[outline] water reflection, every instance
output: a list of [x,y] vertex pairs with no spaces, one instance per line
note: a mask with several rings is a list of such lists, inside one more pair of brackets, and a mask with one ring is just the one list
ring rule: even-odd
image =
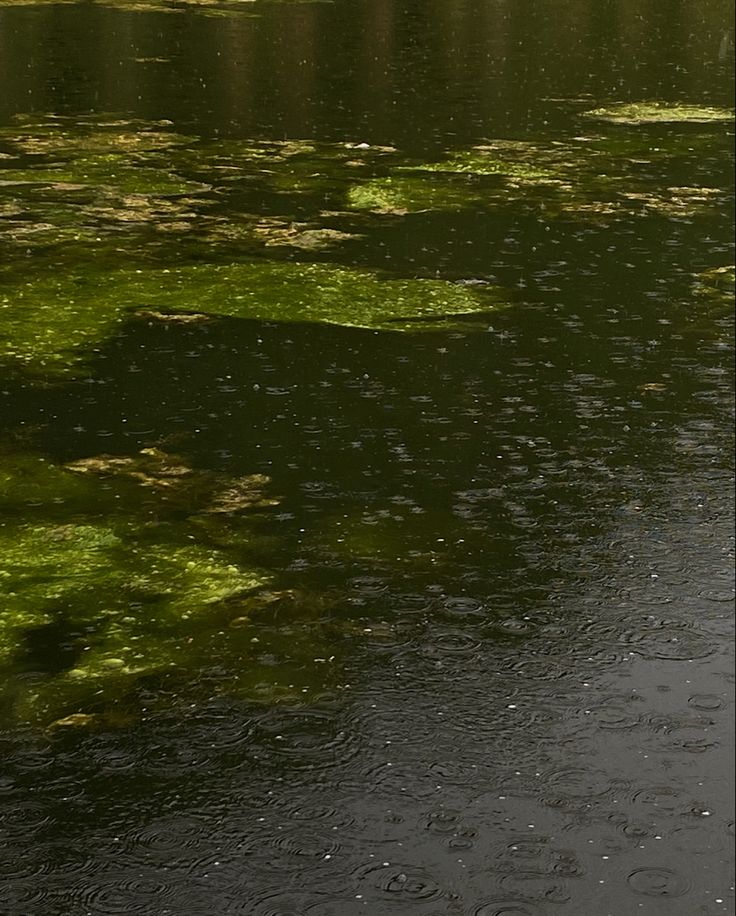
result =
[[522,135],[560,125],[565,117],[549,99],[700,99],[729,104],[731,56],[724,61],[720,52],[724,29],[732,28],[732,10],[719,0],[699,4],[697,12],[680,3],[667,9],[620,0],[601,9],[584,0],[566,4],[489,2],[476,9],[459,2],[415,5],[386,0],[356,4],[283,2],[279,4],[220,4],[228,16],[144,14],[138,9],[152,4],[113,0],[107,4],[0,4],[5,44],[2,55],[6,72],[2,117],[18,111],[132,110],[149,119],[167,118],[223,134],[365,140],[422,150],[459,144],[480,136]]

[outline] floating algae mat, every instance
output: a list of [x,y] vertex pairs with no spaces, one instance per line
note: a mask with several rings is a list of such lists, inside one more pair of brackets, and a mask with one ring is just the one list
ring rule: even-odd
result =
[[[471,288],[438,279],[405,279],[334,264],[271,260],[272,253],[338,258],[345,245],[375,244],[388,221],[411,214],[507,209],[553,218],[603,223],[629,218],[688,219],[720,210],[728,192],[720,187],[686,186],[681,179],[719,137],[708,130],[652,137],[637,129],[545,141],[497,139],[429,161],[409,160],[392,148],[356,143],[318,143],[310,141],[199,140],[173,132],[168,121],[143,121],[99,115],[76,122],[54,117],[27,117],[0,131],[0,239],[8,254],[0,303],[0,360],[44,373],[68,373],[132,311],[184,316],[194,314],[288,321],[324,322],[364,328],[399,330],[428,329],[507,305],[512,297],[493,287]],[[652,183],[648,166],[673,168],[673,180]],[[673,106],[652,106],[676,120]]]
[[653,101],[655,102],[638,102],[618,103],[605,107],[600,107],[584,113],[586,117],[617,124],[636,125],[687,123],[732,122],[734,118],[733,110],[721,108]]
[[[0,0],[0,6],[32,6],[36,7],[60,4],[71,5],[89,5],[119,9],[125,11],[148,12],[164,12],[173,13],[189,11],[195,11],[201,14],[218,16],[241,15],[247,11],[252,13],[252,7],[258,0],[90,0],[64,0]],[[311,2],[330,2],[330,0],[270,0],[270,2],[286,2],[290,3]]]
[[191,314],[267,320],[321,322],[373,329],[407,330],[430,327],[432,319],[446,326],[448,318],[486,311],[504,304],[486,290],[481,293],[444,281],[382,279],[372,272],[344,269],[329,265],[260,262],[243,264],[187,266],[181,268],[96,272],[30,281],[6,290],[0,297],[0,356],[42,371],[67,372],[72,361],[106,338],[131,309],[155,310],[162,316]]
[[346,205],[357,211],[398,215],[429,211],[494,210],[520,206],[548,217],[562,216],[583,221],[609,216],[642,215],[689,216],[721,204],[723,195],[731,192],[713,188],[654,187],[642,167],[656,163],[679,165],[688,162],[713,143],[709,134],[671,137],[614,136],[596,134],[543,143],[517,140],[497,140],[453,153],[436,161],[398,164],[390,175],[375,177],[348,188]]
[[[119,706],[135,708],[137,692],[151,677],[173,679],[188,696],[195,690],[191,674],[217,664],[227,671],[227,691],[254,699],[288,697],[310,680],[314,656],[323,656],[325,635],[309,619],[312,610],[308,599],[274,587],[274,574],[260,564],[264,549],[257,523],[278,501],[270,491],[270,480],[259,475],[240,479],[192,468],[175,456],[152,448],[132,456],[97,456],[60,467],[34,455],[0,454],[0,582],[5,600],[0,621],[0,669],[6,676],[0,698],[0,715],[45,726],[62,718],[62,724],[88,724],[91,716],[111,717]],[[268,618],[278,609],[280,626],[268,627]],[[273,658],[283,656],[284,667],[273,668]]]
[[395,214],[418,213],[437,210],[444,211],[460,210],[481,205],[487,197],[479,189],[455,182],[433,180],[429,181],[422,177],[397,175],[373,179],[350,188],[347,194],[347,205],[356,210],[370,211],[381,214]]
[[678,176],[675,192],[653,185],[642,166],[668,163],[681,169],[711,148],[715,138],[712,130],[675,132],[655,137],[637,129],[546,141],[496,139],[470,148],[457,150],[436,161],[416,161],[401,155],[396,149],[359,143],[319,143],[311,141],[202,140],[175,133],[167,121],[149,122],[102,115],[77,122],[57,117],[24,118],[0,131],[0,239],[20,274],[28,275],[28,253],[38,251],[62,267],[86,260],[121,267],[140,260],[166,265],[201,259],[205,245],[208,258],[222,263],[278,249],[301,253],[341,250],[383,230],[386,216],[440,212],[495,210],[520,206],[546,216],[590,221],[633,214],[691,215],[720,202],[697,199],[718,189],[685,188],[685,195],[676,193],[684,181]]
[[[218,245],[238,254],[275,245],[301,250],[329,248],[356,236],[336,223],[342,214],[323,215],[324,204],[341,202],[343,185],[375,163],[391,157],[395,150],[345,143],[317,144],[306,141],[206,141],[173,132],[169,122],[136,120],[101,115],[72,122],[64,117],[19,118],[14,125],[0,129],[0,240],[10,255],[26,260],[29,250],[53,251],[68,261],[94,257],[123,263],[131,257],[182,259],[182,251],[194,250],[198,260],[205,243],[211,253]],[[231,196],[239,197],[234,206],[228,206]]]

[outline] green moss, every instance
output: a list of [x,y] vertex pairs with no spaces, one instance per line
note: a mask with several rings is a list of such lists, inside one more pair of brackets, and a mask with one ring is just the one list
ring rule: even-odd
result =
[[731,109],[653,101],[647,102],[617,103],[609,106],[597,108],[584,113],[586,117],[612,123],[633,125],[667,123],[704,123],[733,121],[734,113]]

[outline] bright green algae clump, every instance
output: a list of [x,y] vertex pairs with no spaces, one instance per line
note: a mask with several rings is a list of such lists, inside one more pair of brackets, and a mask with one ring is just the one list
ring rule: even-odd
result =
[[401,175],[374,179],[355,185],[348,190],[347,197],[348,206],[356,210],[365,210],[387,214],[400,214],[437,210],[461,210],[481,203],[485,197],[478,190],[463,184],[436,180],[428,181],[424,178]]
[[642,170],[650,164],[685,163],[712,144],[712,137],[696,134],[685,136],[652,137],[632,134],[613,136],[598,134],[545,142],[497,140],[465,150],[457,150],[446,158],[433,162],[399,164],[392,175],[377,177],[348,188],[347,203],[353,210],[398,215],[427,211],[496,210],[511,207],[536,211],[546,218],[563,217],[588,221],[639,215],[689,216],[713,207],[720,189],[708,188],[652,187],[651,178]]
[[[234,479],[217,473],[192,469],[175,456],[150,448],[134,456],[100,456],[59,467],[35,456],[0,455],[0,586],[4,608],[0,620],[0,668],[5,686],[0,693],[0,716],[45,725],[61,717],[101,712],[106,715],[119,704],[135,705],[135,693],[147,678],[174,678],[190,694],[199,672],[217,664],[228,670],[227,689],[254,698],[274,698],[309,675],[309,661],[325,655],[324,636],[317,628],[288,614],[288,605],[309,617],[307,602],[297,602],[290,593],[273,591],[274,576],[258,562],[265,549],[257,525],[276,500],[268,494],[269,480],[258,475]],[[265,619],[278,604],[283,626],[269,628]],[[273,668],[273,658],[284,655],[284,670]]]
[[426,328],[426,321],[488,310],[499,303],[489,297],[444,281],[428,280],[382,280],[371,272],[343,269],[328,265],[258,262],[245,264],[187,266],[173,269],[121,270],[104,273],[93,271],[81,275],[31,281],[9,288],[0,297],[0,355],[46,371],[66,371],[75,356],[103,341],[130,308],[285,321],[315,321],[367,328],[409,329],[418,318]]
[[[119,8],[128,11],[182,12],[186,10],[193,9],[209,15],[224,15],[235,14],[252,5],[256,0],[91,0],[94,6]],[[0,0],[0,6],[10,5],[15,6],[46,6],[59,3],[70,4],[79,4],[82,0]],[[300,0],[291,0],[292,3]]]
[[[393,149],[349,144],[316,144],[305,141],[202,141],[174,133],[167,122],[148,122],[101,116],[75,120],[56,117],[18,119],[15,125],[0,130],[0,239],[11,253],[14,246],[24,258],[30,248],[63,246],[67,257],[74,256],[68,242],[77,241],[93,248],[95,256],[120,257],[126,251],[157,257],[170,241],[169,258],[180,258],[187,245],[198,245],[197,258],[203,244],[256,249],[274,241],[273,228],[280,244],[310,249],[331,245],[353,235],[323,221],[340,219],[341,214],[321,212],[332,197],[339,201],[343,182],[350,181],[373,164],[391,158]],[[314,195],[316,212],[294,222],[296,202]],[[262,196],[266,193],[277,212],[264,217]],[[243,206],[243,198],[253,197],[253,211]],[[227,206],[230,194],[239,195],[236,206]],[[90,247],[77,251],[89,257]]]
[[734,121],[734,112],[729,109],[655,101],[653,102],[638,102],[620,103],[594,109],[585,113],[586,117],[611,123],[633,125],[667,123],[701,123]]

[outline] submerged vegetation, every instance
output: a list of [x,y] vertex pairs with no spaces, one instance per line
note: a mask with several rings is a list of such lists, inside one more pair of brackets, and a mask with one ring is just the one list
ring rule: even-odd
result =
[[[378,258],[388,232],[410,233],[432,219],[477,213],[599,228],[621,220],[690,221],[723,211],[729,190],[699,181],[694,167],[713,144],[714,131],[696,125],[727,120],[721,109],[655,105],[618,105],[587,113],[600,124],[591,134],[543,141],[495,140],[423,161],[365,143],[207,141],[175,133],[171,124],[100,116],[84,119],[24,118],[0,131],[0,239],[6,255],[0,297],[0,364],[27,385],[54,385],[90,371],[90,359],[125,322],[206,323],[219,317],[328,324],[420,334],[438,328],[488,330],[488,313],[511,306],[518,293],[494,279],[465,278]],[[6,605],[0,624],[0,666],[22,675],[4,692],[4,714],[39,724],[80,725],[137,711],[152,679],[167,679],[174,691],[217,663],[226,674],[227,690],[253,698],[291,697],[328,678],[335,639],[323,617],[324,601],[271,565],[263,521],[272,517],[280,498],[264,475],[231,476],[201,469],[163,448],[152,430],[148,446],[133,454],[82,454],[62,466],[33,451],[34,429],[23,429],[18,450],[0,455],[0,578]],[[438,563],[447,552],[435,528],[461,546],[469,535],[438,516],[433,523],[362,511],[326,515],[310,536],[320,556],[389,565]],[[732,292],[733,271],[720,266],[697,274],[692,300],[720,308]]]
[[195,10],[201,15],[215,16],[242,15],[250,10],[251,16],[253,7],[259,2],[286,2],[290,3],[331,2],[331,0],[0,0],[0,7],[5,5],[20,6],[44,6],[52,4],[79,5],[84,2],[103,8],[112,8],[134,12],[157,12],[174,13]]
[[297,264],[260,261],[251,263],[193,265],[179,268],[159,268],[71,273],[58,279],[31,280],[8,288],[0,297],[0,356],[38,371],[58,373],[73,371],[74,362],[106,338],[129,311],[138,309],[144,317],[159,318],[223,316],[264,320],[326,322],[356,327],[397,330],[432,327],[431,319],[444,326],[454,316],[483,313],[500,304],[491,291],[479,292],[440,280],[414,280],[384,279],[370,272],[351,270],[323,264]]
[[708,136],[643,138],[637,135],[613,137],[594,135],[543,143],[502,140],[454,153],[451,157],[436,162],[400,164],[392,175],[376,178],[349,188],[348,204],[355,209],[399,215],[430,210],[501,210],[513,205],[536,211],[545,218],[563,217],[569,220],[596,221],[657,212],[667,216],[690,216],[728,198],[729,190],[710,187],[653,187],[645,168],[655,163],[684,164],[708,144]]
[[[57,467],[41,457],[8,453],[0,457],[0,506],[5,520],[0,528],[0,581],[5,601],[0,623],[0,668],[23,675],[8,682],[0,698],[3,714],[44,725],[80,712],[113,719],[123,712],[137,714],[139,689],[153,677],[187,681],[193,672],[216,664],[227,666],[230,689],[256,699],[298,695],[314,678],[311,660],[324,654],[320,632],[305,625],[299,645],[290,640],[288,619],[297,600],[302,618],[309,617],[309,597],[273,588],[273,574],[262,567],[263,540],[257,532],[259,520],[279,501],[271,495],[267,477],[235,478],[192,469],[176,456],[150,448],[136,456],[118,457],[100,456]],[[268,618],[279,609],[284,626],[269,628]],[[283,659],[283,671],[273,672],[273,654]]]
[[[547,219],[606,222],[632,216],[688,218],[720,208],[729,190],[699,185],[653,186],[646,168],[656,162],[682,169],[708,146],[709,135],[643,137],[641,133],[592,136],[546,142],[497,140],[429,162],[408,161],[391,148],[352,143],[201,141],[175,133],[169,123],[97,117],[24,119],[0,132],[0,238],[8,254],[1,303],[0,356],[7,362],[45,372],[64,371],[100,343],[132,309],[294,321],[321,321],[368,328],[427,329],[430,318],[445,323],[452,316],[483,313],[513,299],[503,289],[465,289],[442,280],[391,275],[325,263],[328,257],[339,263],[347,251],[382,232],[388,218],[428,212],[499,211],[518,206]],[[670,120],[684,112],[666,107]],[[322,263],[293,263],[318,256]]]
[[651,102],[625,102],[594,109],[585,113],[588,117],[617,124],[638,125],[666,123],[690,123],[733,122],[734,112],[728,109],[653,101]]

